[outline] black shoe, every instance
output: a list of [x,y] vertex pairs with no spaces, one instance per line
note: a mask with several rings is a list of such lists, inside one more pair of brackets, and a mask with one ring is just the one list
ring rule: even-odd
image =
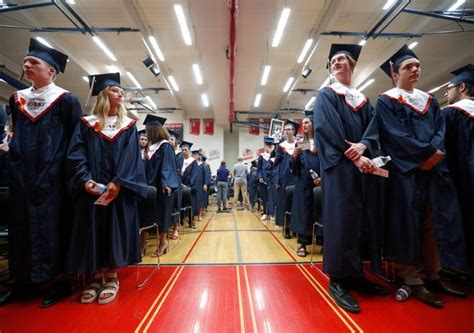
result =
[[413,296],[422,302],[426,304],[435,308],[441,308],[443,307],[443,303],[441,300],[437,299],[435,295],[427,290],[424,285],[413,285],[409,287],[411,287],[413,292],[412,291]]
[[328,290],[330,295],[336,303],[340,307],[345,310],[352,313],[359,313],[360,309],[359,305],[348,290],[342,287],[341,283],[335,282],[330,281]]
[[441,292],[446,294],[449,295],[460,298],[467,298],[467,294],[462,291],[454,289],[446,284],[446,283],[440,280],[436,280],[432,281],[426,281],[425,284],[426,288],[430,290]]
[[291,239],[292,237],[290,233],[290,232],[289,228],[286,228],[284,234],[284,238],[287,239]]
[[367,294],[378,295],[388,295],[390,291],[386,288],[382,286],[376,284],[370,281],[367,278],[363,277],[359,277],[361,278],[356,278],[350,281],[349,283],[349,287],[353,289]]
[[41,302],[40,307],[44,308],[52,306],[58,303],[62,300],[70,295],[72,291],[70,284],[63,281],[59,281],[61,282],[54,283],[46,292]]

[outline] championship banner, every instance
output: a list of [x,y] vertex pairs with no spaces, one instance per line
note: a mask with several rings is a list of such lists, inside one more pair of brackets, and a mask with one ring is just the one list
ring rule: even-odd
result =
[[268,135],[269,133],[269,131],[271,120],[270,118],[266,118],[262,119],[262,122],[261,122],[264,127],[264,131],[263,131],[265,135]]
[[190,118],[189,121],[189,133],[193,135],[200,135],[200,119],[198,118]]
[[212,135],[214,134],[214,119],[212,118],[204,118],[203,121],[204,130],[203,128],[203,134]]
[[249,122],[251,125],[253,124],[257,126],[249,126],[249,134],[255,135],[259,135],[260,133],[259,123],[259,119],[257,118],[248,118]]
[[178,141],[183,141],[184,127],[183,123],[165,123],[164,128],[171,130],[175,132],[179,135],[179,137]]

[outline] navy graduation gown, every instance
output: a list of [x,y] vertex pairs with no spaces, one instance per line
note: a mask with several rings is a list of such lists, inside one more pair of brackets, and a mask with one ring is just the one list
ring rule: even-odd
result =
[[257,203],[258,195],[258,183],[257,172],[257,168],[253,167],[252,167],[248,176],[248,190],[250,205],[253,207],[254,204]]
[[199,166],[197,161],[194,161],[188,165],[184,171],[182,177],[182,181],[184,185],[191,188],[191,205],[193,210],[193,214],[197,216],[198,210],[198,196],[197,194],[200,189],[202,190],[202,171]]
[[418,166],[428,159],[437,149],[445,152],[444,143],[445,125],[436,99],[430,95],[423,110],[418,110],[406,103],[402,103],[397,99],[384,94],[378,97],[376,108],[376,118],[382,150],[392,157],[392,162],[388,164],[390,176],[387,180],[385,204],[386,214],[386,224],[384,248],[384,257],[389,260],[410,265],[418,265],[422,263],[422,250],[421,237],[423,209],[426,204],[430,207],[437,245],[442,265],[447,268],[461,265],[464,261],[464,244],[463,240],[461,218],[455,189],[444,160],[439,163],[430,171],[419,170]]
[[[463,221],[465,242],[466,246],[467,254],[466,262],[472,267],[474,267],[474,211],[472,205],[474,194],[474,112],[474,98],[462,103],[456,103],[442,110],[446,125],[446,134],[445,138],[446,156],[449,170],[457,190]],[[471,112],[466,112],[468,102],[471,107]]]
[[177,170],[177,176],[179,177],[180,185],[178,189],[176,189],[175,197],[174,210],[180,212],[182,207],[182,194],[183,196],[182,189],[183,186],[182,181],[181,172],[184,161],[184,159],[183,155],[180,151],[176,152],[175,150],[175,158]]
[[64,255],[69,239],[71,212],[71,200],[67,191],[64,165],[69,141],[82,113],[79,101],[72,93],[65,92],[52,103],[50,107],[36,117],[31,117],[14,97],[10,98],[10,106],[14,129],[14,134],[11,140],[8,160],[11,218],[9,222],[9,270],[16,283],[39,283],[49,280],[64,271]]
[[[257,160],[257,173],[256,175],[258,187],[258,195],[262,201],[262,208],[263,214],[269,214],[268,208],[268,184],[270,184],[270,176],[268,170],[265,169],[265,164],[269,163],[261,154]],[[265,183],[260,183],[260,178],[262,178]]]
[[320,171],[322,191],[322,217],[324,225],[324,254],[323,269],[329,276],[339,278],[362,276],[362,260],[366,257],[372,261],[372,269],[378,272],[380,264],[380,240],[377,209],[378,186],[376,176],[363,174],[356,168],[352,161],[345,157],[344,153],[349,147],[344,140],[352,142],[361,142],[370,148],[374,143],[370,141],[377,137],[370,133],[371,140],[365,138],[364,133],[371,120],[373,109],[369,102],[365,98],[356,105],[351,105],[344,96],[328,87],[319,92],[314,110],[314,122],[315,140],[321,167]]
[[[173,204],[174,206],[176,191],[181,185],[181,180],[178,176],[175,153],[171,145],[167,142],[163,142],[156,151],[148,153],[146,157],[145,168],[148,185],[156,187],[157,191],[156,204],[156,215],[160,232],[167,232],[172,222]],[[171,195],[166,194],[163,192],[165,187],[170,187],[172,190]],[[153,149],[153,145],[149,147]]]
[[[145,199],[147,187],[143,161],[141,155],[135,121],[127,117],[123,126],[113,138],[107,137],[96,131],[87,120],[94,115],[82,118],[74,133],[67,155],[67,166],[71,176],[70,185],[74,198],[75,205],[71,239],[67,256],[67,271],[71,273],[93,273],[102,268],[117,268],[140,262],[139,221],[137,202],[139,195]],[[121,185],[118,196],[107,206],[93,205],[98,196],[87,193],[84,189],[84,184],[91,179],[106,186],[110,181]]]
[[298,157],[293,159],[292,163],[292,172],[294,176],[295,186],[292,203],[292,217],[291,230],[299,234],[312,236],[313,223],[316,221],[316,215],[313,196],[313,190],[315,186],[309,172],[311,169],[320,175],[320,164],[318,155],[312,153],[308,150],[304,150]]
[[[286,190],[286,186],[294,185],[294,181],[293,176],[291,172],[290,163],[292,156],[285,149],[278,145],[276,149],[276,153],[275,160],[273,164],[272,182],[274,186],[274,200],[276,208],[275,215],[275,224],[280,226],[284,226],[284,219],[286,207],[285,198]],[[289,224],[289,221],[286,222]]]
[[208,164],[204,162],[201,165],[203,169],[204,179],[204,184],[208,186],[208,190],[207,191],[203,191],[204,193],[204,206],[206,209],[209,203],[209,188],[212,184],[211,170],[209,164]]

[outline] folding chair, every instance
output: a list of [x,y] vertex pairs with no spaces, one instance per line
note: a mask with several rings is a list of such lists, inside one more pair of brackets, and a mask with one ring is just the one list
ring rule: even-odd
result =
[[[292,211],[291,213],[292,208],[292,204],[293,196],[295,189],[295,185],[285,186],[285,198],[284,202],[285,206],[284,221],[284,223],[282,231],[282,235],[284,238],[286,228],[289,227],[288,220],[290,217],[291,219]],[[296,251],[294,247],[289,244],[288,244],[290,247]]]
[[311,265],[315,265],[313,259],[315,250],[316,238],[316,227],[324,228],[323,227],[323,222],[321,217],[322,215],[322,192],[321,187],[315,187],[313,190],[313,195],[315,215],[316,220],[313,224],[312,235],[312,239],[311,256],[310,261]]
[[[157,192],[156,188],[152,186],[148,186],[147,189],[146,198],[141,201],[139,201],[138,206],[141,224],[139,231],[140,236],[145,231],[155,229],[156,231],[156,240],[158,245],[159,239],[159,228],[156,219],[156,198]],[[138,264],[136,272],[137,273],[136,280],[137,288],[141,288],[148,282],[151,277],[160,266],[160,259],[157,255],[157,263],[152,270],[146,277],[143,281],[140,281],[140,268]]]
[[194,214],[192,204],[191,194],[192,188],[186,186],[182,188],[182,208],[181,206],[180,213],[182,217],[187,216],[189,220],[189,225],[190,227],[194,226]]

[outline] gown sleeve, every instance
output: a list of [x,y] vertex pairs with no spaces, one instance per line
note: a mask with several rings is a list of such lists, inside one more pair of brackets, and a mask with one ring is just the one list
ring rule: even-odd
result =
[[163,149],[163,157],[162,164],[161,181],[162,187],[169,187],[172,189],[177,189],[180,185],[180,181],[178,177],[178,173],[176,163],[176,157],[172,147],[168,144],[164,144]]

